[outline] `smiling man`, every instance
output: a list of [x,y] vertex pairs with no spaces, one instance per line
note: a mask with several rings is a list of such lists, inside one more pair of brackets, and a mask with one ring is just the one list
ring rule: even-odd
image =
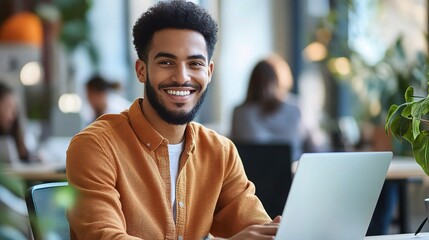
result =
[[217,36],[217,24],[205,10],[190,2],[182,1],[159,2],[145,13],[136,23],[133,30],[134,44],[139,58],[135,64],[137,78],[145,85],[144,98],[136,99],[129,109],[119,114],[104,115],[72,139],[67,154],[67,176],[69,182],[78,192],[76,204],[68,213],[72,239],[201,239],[211,236],[234,239],[272,239],[277,230],[280,216],[273,221],[269,218],[255,193],[255,187],[247,178],[235,146],[230,140],[192,121],[205,98],[214,68],[212,57]]

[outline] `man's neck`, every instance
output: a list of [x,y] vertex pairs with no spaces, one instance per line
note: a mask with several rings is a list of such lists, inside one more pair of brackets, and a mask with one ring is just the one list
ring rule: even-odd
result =
[[168,140],[170,144],[177,144],[183,141],[186,125],[176,125],[170,124],[163,120],[153,108],[150,104],[148,100],[143,100],[141,105],[141,109],[143,114],[151,125],[157,132]]

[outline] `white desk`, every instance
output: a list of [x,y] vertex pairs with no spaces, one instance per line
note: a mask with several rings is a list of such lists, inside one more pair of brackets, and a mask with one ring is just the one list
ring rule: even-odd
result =
[[420,166],[421,165],[418,165],[413,157],[397,157],[395,156],[392,161],[389,167],[386,179],[391,180],[401,180],[405,179],[423,177],[427,177],[427,176]]
[[[399,157],[395,156],[390,164],[386,178],[386,180],[393,182],[397,182],[399,187],[399,197],[398,202],[399,212],[399,224],[401,233],[408,233],[417,230],[411,228],[409,220],[409,201],[407,196],[408,192],[409,179],[421,178],[428,177],[421,168],[415,161],[414,157]],[[422,203],[423,205],[423,198]]]
[[365,240],[411,240],[415,239],[424,240],[429,240],[429,233],[420,233],[416,236],[415,237],[413,233],[409,234],[403,234],[391,235],[375,236],[365,237]]

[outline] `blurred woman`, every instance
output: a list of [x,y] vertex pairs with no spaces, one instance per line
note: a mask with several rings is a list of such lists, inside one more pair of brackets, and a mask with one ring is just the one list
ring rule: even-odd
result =
[[11,136],[15,141],[19,156],[20,159],[24,161],[28,161],[29,157],[28,151],[25,145],[24,140],[23,133],[20,124],[18,114],[18,105],[16,97],[12,89],[8,86],[0,81],[0,136]]
[[302,152],[304,136],[304,132],[301,121],[301,114],[296,99],[290,92],[293,85],[293,80],[289,66],[280,56],[274,55],[257,63],[252,71],[245,101],[234,109],[232,121],[231,139],[235,141],[241,141],[261,143],[286,143],[290,145],[292,150],[292,160],[298,160]]

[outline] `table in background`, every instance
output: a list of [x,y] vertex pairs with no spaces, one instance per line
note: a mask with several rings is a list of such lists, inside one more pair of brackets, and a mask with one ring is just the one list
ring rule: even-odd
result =
[[391,235],[375,236],[365,237],[365,240],[411,240],[416,239],[425,240],[429,240],[429,233],[420,233],[417,235],[415,237],[413,233],[409,233],[411,234],[403,234]]
[[[413,157],[404,157],[394,156],[389,168],[386,178],[387,181],[397,182],[399,187],[399,199],[398,208],[400,233],[407,233],[417,230],[410,228],[409,217],[409,203],[407,195],[408,195],[408,185],[412,179],[420,179],[427,176],[422,169],[417,163]],[[424,204],[422,198],[422,205]]]
[[27,182],[37,182],[58,181],[62,181],[66,180],[65,165],[65,161],[59,162],[35,163],[28,164],[22,163],[20,164],[16,164],[8,166],[4,166],[1,171],[3,171],[7,175],[14,176],[19,178]]

